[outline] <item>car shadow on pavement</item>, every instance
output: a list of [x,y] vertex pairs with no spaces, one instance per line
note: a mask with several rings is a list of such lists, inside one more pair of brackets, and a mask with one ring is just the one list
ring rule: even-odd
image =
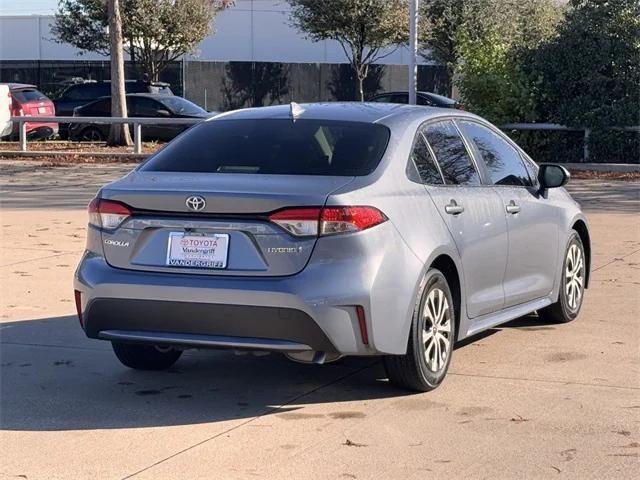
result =
[[[230,350],[188,351],[170,370],[159,372],[135,371],[120,365],[107,342],[87,339],[79,327],[75,315],[45,319],[9,322],[0,325],[0,427],[5,430],[32,431],[54,431],[135,428],[198,424],[240,420],[276,414],[284,419],[293,420],[320,415],[295,412],[307,405],[336,404],[325,415],[328,419],[364,416],[357,408],[343,403],[403,396],[412,394],[389,385],[379,358],[346,358],[328,365],[308,365],[291,362],[279,354],[256,356],[250,353],[239,356]],[[541,321],[535,316],[528,316],[506,324],[507,328],[533,327]],[[497,333],[500,329],[491,329],[456,344],[458,349]]]
[[[238,355],[231,351],[188,351],[169,371],[157,372],[135,371],[122,366],[113,354],[109,343],[85,338],[74,315],[47,319],[9,322],[0,325],[0,427],[5,430],[34,431],[53,431],[134,428],[197,424],[249,419],[253,417],[276,414],[291,420],[306,417],[299,409],[306,405],[345,402],[403,396],[410,393],[390,387],[379,359],[347,358],[332,364],[319,366],[294,363],[279,354],[256,356],[252,354]],[[345,418],[363,415],[352,407],[341,404],[326,413],[327,418]]]

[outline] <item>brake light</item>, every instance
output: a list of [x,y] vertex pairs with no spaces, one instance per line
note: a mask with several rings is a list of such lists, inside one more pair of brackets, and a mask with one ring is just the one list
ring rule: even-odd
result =
[[123,204],[113,201],[95,198],[88,204],[89,224],[99,228],[110,229],[115,229],[125,221],[131,214],[131,210]]
[[288,208],[272,214],[269,219],[283,228],[290,233],[296,236],[323,236],[360,231],[370,228],[386,221],[387,217],[380,211],[374,207],[366,206],[350,206],[346,207],[332,207]]

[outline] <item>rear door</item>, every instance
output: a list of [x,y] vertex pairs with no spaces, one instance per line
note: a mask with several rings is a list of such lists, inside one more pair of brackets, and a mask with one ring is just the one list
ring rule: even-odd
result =
[[454,240],[461,259],[465,288],[465,296],[468,316],[472,318],[500,310],[504,304],[504,295],[502,283],[507,260],[507,228],[501,198],[492,187],[483,184],[481,175],[476,166],[459,131],[452,119],[425,124],[421,131],[429,146],[428,155],[434,158],[438,165],[442,178],[442,183],[432,183],[427,189]]
[[500,197],[502,210],[507,222],[509,235],[508,261],[504,279],[505,307],[513,306],[548,295],[553,288],[558,257],[559,220],[562,213],[559,208],[537,193],[538,189],[531,178],[519,152],[501,133],[475,121],[458,121],[459,126],[475,150],[476,158],[484,164],[490,182],[494,185],[493,189]]

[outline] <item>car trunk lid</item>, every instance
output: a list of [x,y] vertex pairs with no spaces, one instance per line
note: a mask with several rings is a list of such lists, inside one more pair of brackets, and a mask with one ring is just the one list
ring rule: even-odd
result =
[[[136,171],[101,190],[101,198],[119,202],[129,207],[132,213],[117,229],[102,231],[103,248],[107,262],[114,267],[143,271],[185,273],[201,275],[273,276],[292,275],[302,270],[310,258],[317,237],[295,237],[267,218],[269,213],[288,207],[323,206],[331,193],[351,181],[353,177],[269,175],[146,172]],[[183,248],[175,242],[185,243],[185,248],[190,248],[189,242],[219,242],[226,245],[225,259],[215,266],[200,264],[200,268],[175,262],[175,252]],[[195,196],[205,203],[199,211],[187,206],[187,200]]]

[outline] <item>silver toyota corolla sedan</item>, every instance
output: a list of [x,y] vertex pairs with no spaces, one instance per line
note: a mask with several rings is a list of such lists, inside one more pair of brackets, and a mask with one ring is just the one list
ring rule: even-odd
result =
[[516,144],[483,118],[461,111],[376,103],[327,103],[246,109],[223,114],[191,128],[126,176],[102,188],[90,205],[87,248],[75,275],[75,296],[80,322],[88,337],[111,341],[117,358],[127,366],[139,369],[168,369],[187,348],[219,348],[278,351],[297,361],[324,363],[346,355],[382,356],[390,381],[397,386],[426,392],[440,385],[448,369],[455,342],[497,325],[535,311],[546,321],[569,322],[578,315],[590,277],[590,241],[586,218],[563,187],[570,175],[561,165],[536,165]]

